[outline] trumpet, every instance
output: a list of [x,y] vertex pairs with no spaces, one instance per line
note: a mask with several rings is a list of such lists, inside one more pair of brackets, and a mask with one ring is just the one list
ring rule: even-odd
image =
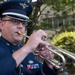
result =
[[[51,52],[52,52],[57,55],[62,59],[62,62],[60,62],[57,60],[53,58],[52,60],[50,57],[50,59],[44,56],[40,55],[39,56],[41,58],[47,61],[51,64],[56,68],[62,70],[64,69],[66,64],[66,60],[64,56],[64,55],[68,57],[69,58],[73,59],[75,62],[75,55],[72,53],[66,50],[62,49],[50,44],[51,46],[50,47],[46,46],[47,49]],[[25,37],[29,38],[29,35],[28,37],[25,33],[24,35],[21,31],[18,31],[18,34],[20,34],[24,36]],[[37,56],[39,55],[38,54],[39,50],[35,50],[34,55]]]

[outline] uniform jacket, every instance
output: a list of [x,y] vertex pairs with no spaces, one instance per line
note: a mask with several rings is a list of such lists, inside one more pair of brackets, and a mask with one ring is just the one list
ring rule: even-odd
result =
[[0,37],[0,75],[57,75],[57,70],[55,69],[53,70],[49,68],[45,62],[44,63],[44,64],[39,63],[35,58],[35,56],[31,53],[27,56],[19,66],[20,67],[16,68],[16,62],[14,58],[12,57],[12,53],[16,51],[17,50],[22,47],[21,44],[15,45],[15,46],[6,40],[2,37]]

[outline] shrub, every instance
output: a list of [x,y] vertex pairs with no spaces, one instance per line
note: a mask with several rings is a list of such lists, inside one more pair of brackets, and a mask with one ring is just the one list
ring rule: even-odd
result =
[[[63,33],[56,35],[53,39],[52,44],[53,44],[58,47],[61,48],[65,49],[71,52],[75,53],[75,32],[63,32]],[[73,73],[75,74],[75,62],[74,64],[75,61],[71,60],[73,59],[70,59],[65,56],[67,63],[66,65],[68,70],[70,74],[74,74]],[[71,70],[70,71],[70,69],[71,69]]]
[[52,44],[53,44],[59,47],[60,48],[62,48],[68,50],[72,52],[75,52],[75,32],[63,32],[63,33],[56,35],[53,39]]

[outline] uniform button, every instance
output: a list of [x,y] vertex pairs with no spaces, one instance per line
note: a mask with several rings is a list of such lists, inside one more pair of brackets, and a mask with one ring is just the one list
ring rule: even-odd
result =
[[35,62],[33,60],[29,60],[28,63],[31,64]]
[[21,65],[20,63],[20,67],[23,67],[22,63]]

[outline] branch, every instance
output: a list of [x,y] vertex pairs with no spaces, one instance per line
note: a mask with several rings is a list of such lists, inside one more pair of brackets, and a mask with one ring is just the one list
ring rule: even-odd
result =
[[41,12],[48,6],[46,5],[40,12],[40,14],[36,17],[38,18],[41,14]]

